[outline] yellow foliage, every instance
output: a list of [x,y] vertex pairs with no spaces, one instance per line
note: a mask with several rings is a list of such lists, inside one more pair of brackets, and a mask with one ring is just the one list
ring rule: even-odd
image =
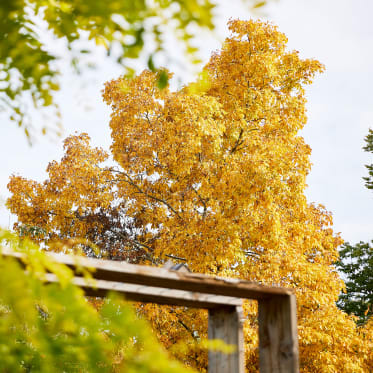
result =
[[[112,108],[110,125],[113,140],[111,150],[117,168],[99,166],[107,157],[101,150],[89,148],[87,136],[71,137],[66,142],[66,155],[59,164],[53,162],[48,169],[50,179],[41,184],[14,177],[9,184],[13,196],[7,201],[12,212],[18,214],[19,224],[36,225],[46,232],[41,238],[88,237],[106,252],[112,250],[111,242],[126,260],[135,252],[134,261],[161,264],[167,255],[183,257],[192,271],[241,278],[266,284],[295,288],[297,295],[302,372],[367,372],[373,369],[368,345],[372,343],[371,325],[363,332],[356,327],[352,319],[336,308],[335,304],[343,284],[333,265],[338,256],[336,248],[342,241],[339,235],[333,233],[331,214],[322,206],[307,203],[304,191],[310,166],[310,148],[299,134],[306,122],[305,95],[304,86],[311,83],[315,74],[323,71],[323,65],[312,59],[302,60],[296,51],[286,51],[286,37],[268,22],[232,20],[229,25],[232,36],[225,41],[222,50],[213,54],[197,82],[175,92],[168,88],[158,89],[157,74],[146,70],[132,80],[122,78],[106,83],[104,99]],[[149,318],[163,343],[169,348],[182,339],[206,336],[206,318],[203,312],[145,305],[138,309]],[[248,371],[257,371],[256,305],[250,302],[244,306],[247,317],[245,332]],[[99,211],[109,219],[115,213],[114,221],[131,219],[112,230],[98,219],[91,224],[88,217]],[[185,363],[205,370],[206,355],[195,353],[184,359]],[[110,240],[104,244],[98,238],[108,231]],[[121,244],[119,233],[120,228],[126,234]]]

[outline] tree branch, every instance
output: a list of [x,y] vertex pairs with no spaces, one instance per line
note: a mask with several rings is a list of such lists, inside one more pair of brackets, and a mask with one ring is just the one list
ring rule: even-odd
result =
[[114,171],[118,172],[126,177],[128,179],[107,180],[111,182],[122,181],[126,182],[134,187],[139,193],[143,194],[147,197],[163,204],[169,208],[182,222],[184,220],[183,219],[177,211],[166,201],[165,200],[150,194],[142,190],[132,179],[128,174],[122,171]]
[[231,151],[231,155],[232,154],[237,150],[238,146],[240,146],[243,142],[241,140],[244,130],[241,127],[239,135],[234,146],[233,147]]

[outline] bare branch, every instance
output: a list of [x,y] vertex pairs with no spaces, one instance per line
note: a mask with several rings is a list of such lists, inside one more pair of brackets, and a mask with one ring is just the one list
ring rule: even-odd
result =
[[183,219],[175,209],[166,201],[165,200],[150,194],[142,190],[133,180],[127,173],[123,172],[120,173],[125,176],[128,179],[121,179],[113,181],[112,182],[118,181],[122,181],[126,182],[134,187],[139,193],[143,194],[147,197],[163,204],[169,208],[179,219],[183,221]]
[[205,218],[207,210],[207,206],[206,201],[207,203],[209,199],[207,198],[208,199],[203,199],[195,188],[192,185],[192,190],[195,192],[203,206],[204,211],[203,212],[202,217]]
[[187,261],[187,259],[185,258],[180,257],[168,254],[165,254],[165,256],[173,259],[178,260]]

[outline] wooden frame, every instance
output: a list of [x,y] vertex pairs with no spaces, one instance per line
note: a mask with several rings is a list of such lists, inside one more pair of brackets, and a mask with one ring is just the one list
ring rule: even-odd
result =
[[[208,339],[222,339],[226,344],[236,345],[236,351],[231,354],[210,351],[208,373],[244,373],[244,351],[242,309],[242,299],[256,299],[259,303],[259,349],[260,373],[299,373],[297,328],[296,315],[296,299],[293,290],[279,287],[272,287],[237,279],[216,277],[192,273],[180,272],[155,267],[136,265],[126,263],[81,257],[54,254],[50,254],[54,261],[67,265],[72,269],[75,275],[73,282],[85,290],[87,295],[96,296],[104,296],[111,290],[125,295],[129,300],[208,309]],[[87,282],[81,275],[81,268],[93,270],[94,282]],[[3,249],[3,255],[14,257],[22,262],[22,254]],[[47,281],[52,282],[58,281],[54,274],[47,274]]]

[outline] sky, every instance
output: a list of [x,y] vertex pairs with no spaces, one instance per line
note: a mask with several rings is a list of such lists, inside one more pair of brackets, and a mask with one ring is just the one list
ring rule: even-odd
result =
[[[311,159],[313,166],[307,181],[308,186],[306,193],[309,202],[321,203],[333,214],[334,230],[340,232],[344,239],[352,243],[373,239],[373,193],[365,188],[362,177],[368,175],[364,164],[373,163],[373,155],[363,152],[364,138],[373,126],[373,26],[371,19],[373,12],[373,1],[366,0],[277,0],[266,8],[267,19],[274,23],[288,38],[288,48],[298,50],[303,58],[316,58],[326,66],[326,71],[317,77],[312,85],[307,87],[307,101],[308,121],[302,134],[312,149]],[[119,77],[123,72],[122,68],[106,60],[103,53],[97,51],[98,68],[79,76],[73,75],[62,65],[61,91],[56,96],[62,112],[64,135],[59,140],[40,136],[31,148],[21,131],[4,117],[0,117],[3,124],[0,140],[0,155],[2,160],[0,171],[0,226],[10,228],[15,220],[4,207],[4,201],[9,195],[6,186],[10,175],[14,174],[40,181],[45,179],[45,169],[50,161],[60,159],[63,153],[62,146],[63,138],[75,132],[86,132],[91,136],[93,145],[109,149],[110,143],[109,121],[111,112],[102,101],[101,94],[104,82]],[[206,62],[213,51],[219,48],[221,42],[228,34],[226,23],[229,18],[249,19],[259,17],[251,12],[239,0],[225,1],[218,11],[217,21],[218,25],[215,37],[201,32],[200,43],[202,60]],[[179,72],[185,83],[193,78],[193,70],[179,71],[186,67],[170,66]],[[42,119],[36,114],[32,119],[37,122]],[[60,48],[57,42],[53,47]],[[137,69],[142,68],[140,61]]]

